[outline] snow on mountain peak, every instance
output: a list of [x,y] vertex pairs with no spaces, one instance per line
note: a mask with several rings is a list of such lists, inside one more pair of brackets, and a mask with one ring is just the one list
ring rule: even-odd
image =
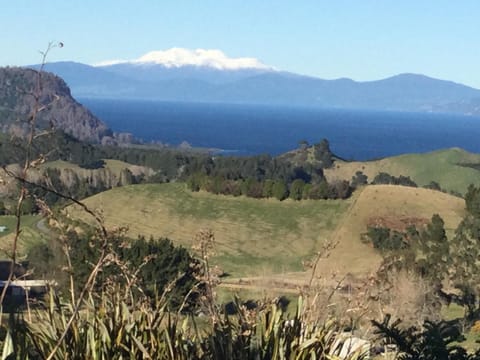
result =
[[209,67],[221,70],[260,69],[265,70],[273,70],[273,68],[266,65],[254,58],[243,57],[241,58],[230,58],[220,50],[212,49],[197,49],[193,50],[182,48],[172,48],[167,50],[153,51],[149,52],[137,59],[131,60],[112,60],[96,64],[96,66],[105,66],[126,63],[142,65],[143,64],[156,64],[171,68],[185,66],[202,66]]

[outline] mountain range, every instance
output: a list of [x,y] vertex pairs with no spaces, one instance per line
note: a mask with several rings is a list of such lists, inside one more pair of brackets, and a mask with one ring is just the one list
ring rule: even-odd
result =
[[89,65],[73,62],[55,62],[46,64],[45,69],[63,78],[70,87],[74,96],[82,98],[107,98],[140,99],[172,101],[236,103],[306,106],[334,108],[348,108],[407,111],[450,112],[474,115],[480,115],[480,90],[450,81],[435,79],[424,75],[407,73],[376,81],[359,82],[346,78],[328,80],[281,71],[266,65],[253,58],[229,58],[219,50],[192,50],[175,48],[170,50],[151,52],[135,60],[115,60],[93,65]]

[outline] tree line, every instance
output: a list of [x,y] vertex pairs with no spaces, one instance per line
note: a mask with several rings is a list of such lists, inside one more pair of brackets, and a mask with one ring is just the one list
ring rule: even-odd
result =
[[188,172],[192,174],[187,179],[189,190],[196,191],[202,190],[217,194],[237,196],[241,195],[254,198],[275,198],[279,200],[290,198],[295,200],[310,199],[344,199],[349,197],[353,190],[348,181],[336,181],[329,184],[323,173],[323,169],[332,166],[334,156],[329,147],[329,142],[325,139],[312,147],[312,159],[308,159],[309,150],[303,142],[299,150],[276,157],[265,155],[246,157],[218,157],[212,158],[205,162],[188,167]]

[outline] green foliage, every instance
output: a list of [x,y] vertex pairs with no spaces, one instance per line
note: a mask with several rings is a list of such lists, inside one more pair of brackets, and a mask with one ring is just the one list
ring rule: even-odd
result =
[[431,219],[425,230],[420,233],[420,242],[419,246],[423,256],[422,269],[423,274],[433,280],[436,284],[440,284],[448,272],[451,257],[449,244],[444,227],[444,221],[438,214],[434,214]]
[[187,181],[187,185],[190,190],[196,192],[200,191],[200,189],[204,187],[205,179],[206,181],[206,176],[200,173],[195,173],[190,176]]
[[472,185],[470,185],[465,196],[466,209],[471,215],[476,217],[480,217],[480,187],[476,187]]
[[[194,281],[193,267],[196,262],[184,247],[175,247],[169,239],[147,239],[140,237],[136,240],[119,237],[112,239],[112,249],[118,257],[119,261],[127,264],[134,269],[138,269],[138,285],[144,293],[154,298],[172,283],[175,289],[170,292],[170,302],[172,306],[178,307],[186,293],[192,288]],[[64,249],[54,242],[36,244],[29,248],[27,260],[30,268],[35,269],[35,276],[40,278],[55,279],[63,286],[67,286],[67,280],[61,269],[64,264]],[[91,270],[91,263],[98,258],[100,249],[91,246],[91,239],[96,236],[89,232],[81,236],[72,231],[68,235],[68,240],[71,251],[70,255],[74,271],[73,276],[76,284],[84,284]],[[113,265],[104,267],[102,276],[107,277],[117,276],[116,281],[120,284],[124,284],[126,279],[122,277],[121,271],[116,264],[112,263]]]
[[[235,315],[228,315],[217,310],[200,325],[195,317],[186,317],[167,311],[163,297],[152,302],[132,302],[130,290],[113,285],[105,288],[101,293],[89,295],[82,304],[82,311],[75,316],[74,307],[69,303],[64,303],[52,292],[44,304],[44,309],[35,312],[33,321],[23,318],[12,318],[7,336],[8,346],[4,347],[3,357],[10,359],[116,359],[203,360],[250,360],[254,359],[275,360],[340,359],[339,354],[348,338],[340,337],[338,324],[331,320],[323,322],[307,319],[307,314],[303,306],[303,299],[299,297],[297,311],[293,316],[288,317],[277,302],[266,303],[255,309],[247,309],[235,300]],[[345,360],[359,360],[367,358],[369,354],[365,349],[359,349],[341,357]],[[65,326],[72,317],[71,327]],[[57,342],[59,347],[53,352]],[[66,337],[60,339],[65,331]]]
[[459,326],[445,321],[435,322],[426,321],[421,329],[413,327],[402,329],[400,325],[401,321],[390,322],[391,318],[388,314],[382,322],[372,321],[381,340],[387,343],[396,345],[399,353],[397,359],[408,360],[417,360],[421,359],[430,360],[437,360],[441,359],[450,360],[475,360],[480,359],[480,351],[474,354],[470,354],[463,348],[455,343],[463,338]]
[[257,181],[253,178],[249,178],[241,182],[241,191],[242,195],[244,195],[248,197],[257,198],[262,198],[263,196],[263,186],[261,182]]
[[368,184],[368,179],[367,175],[363,174],[363,172],[361,171],[357,171],[355,175],[356,176],[352,176],[351,185],[354,188],[356,188],[362,185],[364,185]]
[[470,214],[468,214],[459,225],[451,242],[450,255],[451,267],[452,271],[451,276],[452,280],[456,286],[462,293],[461,303],[466,307],[466,317],[471,320],[478,316],[478,310],[480,305],[478,301],[480,290],[477,280],[480,273],[480,265],[477,260],[480,256],[480,219]]
[[327,139],[323,139],[318,143],[314,145],[314,159],[320,163],[322,168],[328,168],[332,166],[333,164],[333,154],[330,149],[329,143]]
[[[298,200],[305,198],[315,198],[308,196],[308,192],[304,192],[302,184],[318,184],[326,182],[322,168],[332,163],[332,155],[329,148],[328,141],[325,140],[316,145],[318,158],[314,166],[305,160],[300,166],[289,160],[289,156],[281,156],[276,158],[266,155],[262,155],[250,157],[219,157],[204,159],[197,159],[187,165],[184,172],[189,175],[186,180],[192,190],[204,189],[212,193],[229,195],[238,193],[237,187],[240,186],[242,195],[256,198],[269,197],[275,197],[279,199],[285,199],[289,194],[289,188],[294,190],[292,197]],[[350,195],[351,189],[340,182],[329,187],[324,196],[318,198],[345,198]],[[280,184],[284,184],[288,190],[285,194]],[[202,184],[197,180],[203,174],[204,180]],[[275,183],[277,186],[277,193],[274,194]]]
[[129,264],[132,268],[140,270],[138,274],[139,281],[138,285],[143,289],[146,294],[153,298],[161,293],[173,282],[175,288],[169,293],[170,304],[176,307],[180,306],[184,298],[190,289],[194,286],[195,278],[193,271],[196,262],[190,255],[186,249],[182,247],[175,247],[171,241],[165,238],[156,240],[152,238],[148,240],[143,237],[140,237],[126,246],[120,246],[117,251],[121,260]]
[[284,200],[288,195],[288,190],[286,184],[282,181],[276,181],[273,186],[272,191],[274,197],[278,200]]
[[[84,143],[60,131],[55,132],[44,136],[39,137],[32,146],[31,153],[31,158],[37,158],[41,155],[48,154],[48,160],[64,160],[78,165],[91,164],[101,160],[102,153],[99,147],[86,143]],[[24,162],[26,151],[26,143],[23,138],[0,135],[0,165],[4,165]]]
[[343,180],[345,181],[336,181],[331,184],[329,184],[329,194],[328,198],[331,199],[344,199],[349,198],[352,192],[352,188],[349,183],[350,182]]
[[104,168],[105,166],[105,161],[102,159],[98,160],[96,160],[90,163],[88,163],[80,164],[82,168],[87,169],[97,169]]
[[396,251],[408,248],[409,244],[406,238],[406,234],[387,228],[381,227],[369,227],[367,231],[367,236],[372,243],[375,248],[383,252],[392,251]]
[[443,280],[448,277],[452,284],[460,291],[460,295],[456,294],[447,294],[445,295],[465,307],[465,316],[467,321],[472,321],[480,317],[480,286],[477,280],[480,275],[480,265],[478,261],[480,257],[480,217],[478,204],[480,190],[471,185],[466,197],[467,214],[458,226],[452,239],[448,240],[444,227],[444,222],[438,214],[433,215],[431,221],[422,231],[417,232],[414,228],[401,233],[384,228],[368,228],[367,238],[373,243],[374,247],[386,251],[394,251],[403,250],[410,251],[410,255],[404,253],[403,265],[414,269],[423,277],[431,282],[438,291],[442,291]]
[[330,193],[329,188],[329,184],[325,181],[323,181],[318,184],[312,185],[309,192],[308,197],[311,199],[328,199]]
[[407,176],[400,175],[399,177],[396,177],[384,172],[381,172],[373,179],[372,184],[385,184],[400,185],[404,186],[417,187],[417,184]]
[[289,195],[291,199],[296,200],[301,200],[303,196],[303,189],[305,185],[305,182],[301,179],[297,179],[292,182],[290,189]]
[[268,179],[264,182],[263,186],[263,190],[262,193],[263,197],[268,198],[273,197],[273,187],[275,182],[272,180]]
[[[231,195],[236,196],[242,195],[254,198],[267,198],[272,197],[283,200],[289,197],[295,200],[310,199],[347,199],[351,194],[353,189],[347,181],[336,181],[329,185],[324,178],[318,183],[314,184],[306,183],[303,178],[295,178],[291,183],[287,183],[282,180],[277,180],[267,179],[264,181],[259,181],[254,178],[232,180],[220,175],[213,176],[209,176],[199,173],[193,173],[187,180],[187,186],[192,191],[198,191],[202,189],[215,194]],[[296,168],[296,176],[306,175],[299,168]]]
[[480,189],[472,185],[468,189],[465,199],[467,214],[457,228],[454,236],[450,243],[448,260],[451,265],[450,277],[452,282],[461,292],[460,297],[456,297],[457,301],[465,307],[465,312],[467,320],[472,321],[479,318],[480,314],[480,287],[477,280],[480,275],[480,265],[478,261],[480,257]]
[[402,254],[402,265],[414,270],[419,273],[422,277],[429,280],[437,289],[441,288],[441,283],[448,273],[451,265],[451,261],[454,256],[451,253],[450,245],[444,227],[444,221],[438,214],[434,214],[425,228],[419,231],[413,226],[409,226],[406,230],[402,232],[383,227],[369,227],[365,237],[373,244],[374,248],[378,249],[388,255],[398,255]]
[[439,183],[435,181],[431,181],[430,183],[424,186],[426,188],[438,191],[443,191]]
[[310,184],[306,184],[303,186],[302,193],[302,199],[309,199],[312,187],[312,185]]

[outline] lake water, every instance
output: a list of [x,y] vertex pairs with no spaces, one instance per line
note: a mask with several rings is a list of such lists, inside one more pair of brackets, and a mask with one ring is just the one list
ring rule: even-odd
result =
[[192,103],[140,101],[83,99],[79,100],[116,132],[129,132],[147,141],[153,140],[176,145],[186,140],[191,146],[223,149],[225,153],[244,155],[266,153],[276,155],[298,147],[298,142],[303,139],[313,144],[324,138],[329,139],[332,151],[344,159],[366,160],[406,153],[423,152],[452,147],[460,147],[473,152],[480,152],[480,117],[474,117],[445,114],[411,113],[356,110],[322,109],[249,105],[206,104]]

